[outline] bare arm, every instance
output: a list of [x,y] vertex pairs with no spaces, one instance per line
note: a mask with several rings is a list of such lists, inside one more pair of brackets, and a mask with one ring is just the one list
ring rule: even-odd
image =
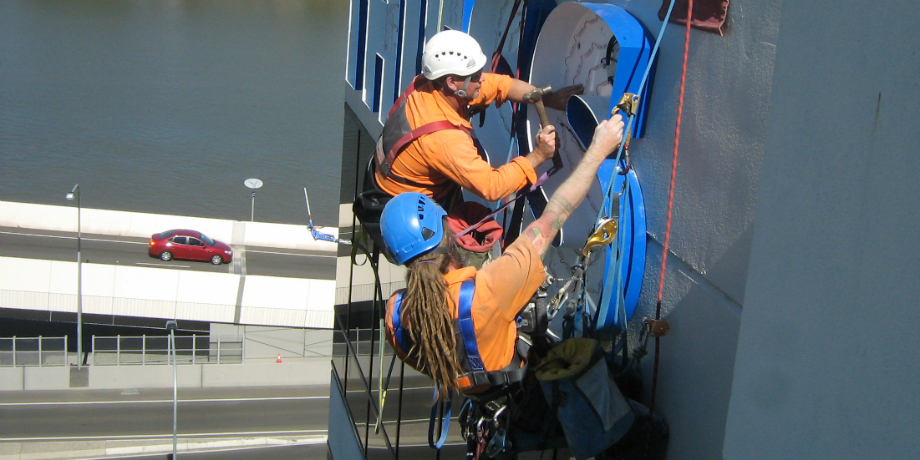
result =
[[[578,84],[559,88],[548,94],[543,97],[545,106],[558,110],[564,111],[568,98],[573,95],[584,93],[584,88],[582,84]],[[508,93],[508,99],[515,102],[522,103],[520,102],[529,103],[524,97],[537,87],[521,80],[513,79],[511,87]]]
[[522,80],[512,79],[512,83],[508,93],[507,99],[519,103],[526,102],[524,96],[531,92],[536,87]]
[[524,231],[525,235],[531,239],[541,257],[545,254],[550,244],[569,217],[582,202],[595,179],[594,177],[603,160],[618,146],[622,139],[624,124],[620,115],[615,115],[612,119],[602,121],[595,130],[592,141],[581,160],[570,175],[559,187],[550,199],[541,217],[528,226]]

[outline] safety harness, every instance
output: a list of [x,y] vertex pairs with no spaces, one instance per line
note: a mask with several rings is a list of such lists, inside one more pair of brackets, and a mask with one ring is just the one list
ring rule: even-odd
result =
[[[482,432],[482,421],[473,420],[480,425],[478,430],[467,430],[463,423],[468,441],[472,432],[479,434],[471,446],[479,446],[479,452],[485,446],[486,434],[490,434],[492,450],[499,452],[506,447],[503,430],[496,436],[494,430],[500,427],[499,417],[506,406],[508,402],[499,402],[499,398],[506,396],[511,384],[522,381],[527,371],[526,357],[532,344],[526,334],[519,332],[514,355],[510,364],[502,369],[494,371],[486,370],[479,351],[472,314],[472,301],[475,288],[474,279],[462,282],[458,302],[458,317],[453,323],[454,334],[459,336],[457,342],[458,357],[463,373],[457,378],[462,392],[480,386],[491,385],[492,389],[487,392],[488,398],[468,396],[460,417],[467,420],[473,407],[472,398],[482,403],[476,405],[476,414],[489,412],[494,423],[492,431]],[[391,317],[396,345],[407,354],[405,362],[418,369],[418,356],[413,344],[401,321],[401,305],[406,290],[401,290],[396,293]],[[452,405],[448,401],[446,412],[437,406],[437,389],[435,389],[429,426],[429,445],[433,448],[439,449],[446,440]],[[435,424],[437,418],[441,419],[441,433],[438,440],[434,440]],[[438,417],[439,411],[443,416]]]
[[[501,370],[487,371],[483,363],[478,347],[474,323],[471,315],[473,294],[475,287],[474,280],[466,280],[461,285],[458,307],[458,317],[454,322],[454,334],[458,335],[457,348],[458,356],[463,372],[457,379],[462,391],[485,385],[501,386],[520,381],[526,372],[526,355],[531,345],[529,339],[519,334],[514,356],[510,364]],[[407,362],[414,367],[418,367],[418,357],[413,348],[414,344],[401,323],[401,304],[406,290],[401,290],[396,295],[392,312],[392,320],[396,342],[400,348],[408,354]]]
[[420,74],[399,97],[393,105],[389,113],[381,135],[376,146],[375,159],[377,170],[389,178],[405,185],[427,188],[431,185],[420,184],[392,173],[392,166],[396,158],[411,142],[423,136],[439,131],[449,129],[457,129],[470,134],[470,130],[463,126],[457,126],[447,120],[434,121],[412,129],[406,115],[405,106],[408,96],[430,81]]

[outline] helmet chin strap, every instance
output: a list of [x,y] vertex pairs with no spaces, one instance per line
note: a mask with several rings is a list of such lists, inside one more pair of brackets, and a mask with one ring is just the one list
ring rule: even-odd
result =
[[465,77],[463,88],[454,91],[455,95],[459,97],[463,98],[467,97],[467,93],[466,90],[470,84],[472,75]]

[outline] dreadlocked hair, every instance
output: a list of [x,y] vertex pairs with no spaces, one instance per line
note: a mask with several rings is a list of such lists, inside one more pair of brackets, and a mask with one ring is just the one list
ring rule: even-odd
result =
[[[456,338],[454,334],[452,312],[455,306],[455,301],[449,293],[447,283],[443,275],[447,270],[456,252],[452,249],[449,253],[429,252],[409,261],[406,265],[410,267],[407,277],[407,289],[402,304],[402,320],[413,344],[409,354],[416,353],[419,369],[435,381],[441,399],[446,399],[448,390],[460,391],[457,378],[462,372],[456,352]],[[452,238],[447,230],[439,247],[452,247]]]

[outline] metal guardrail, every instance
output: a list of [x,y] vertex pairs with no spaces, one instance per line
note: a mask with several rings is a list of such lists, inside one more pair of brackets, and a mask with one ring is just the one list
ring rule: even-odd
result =
[[[168,336],[93,336],[92,363],[97,366],[143,365],[155,365],[170,364]],[[244,350],[244,340],[242,336],[226,336],[192,335],[190,336],[175,336],[176,364],[239,364],[243,362]]]
[[10,338],[0,338],[0,367],[21,366],[49,367],[58,366],[66,366],[68,362],[67,336],[61,337],[18,337],[14,336]]
[[[169,357],[168,336],[92,336],[92,364],[98,366],[141,365],[160,365],[171,364]],[[54,367],[67,366],[70,362],[68,344],[68,336],[60,337],[0,337],[0,367]],[[229,336],[192,335],[175,337],[177,364],[239,364],[243,362],[244,350],[244,337],[235,335]]]

